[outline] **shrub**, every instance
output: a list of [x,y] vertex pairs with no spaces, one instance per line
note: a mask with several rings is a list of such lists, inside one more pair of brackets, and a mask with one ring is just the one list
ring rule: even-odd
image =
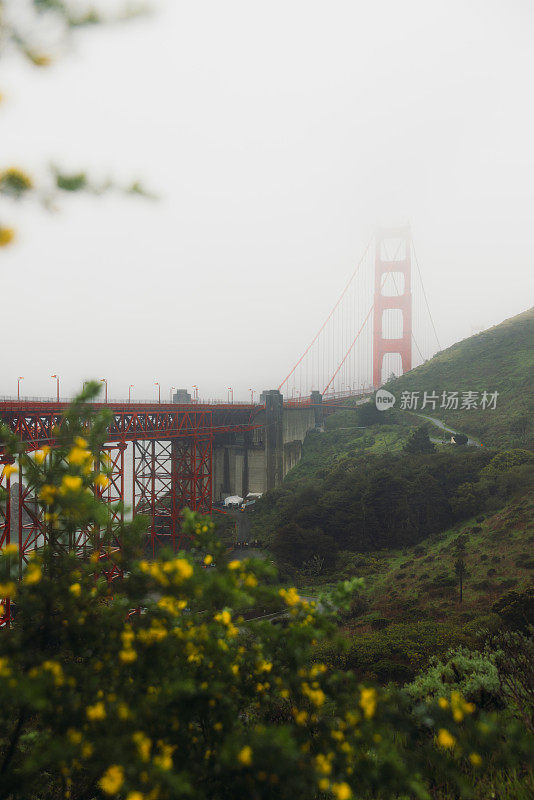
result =
[[443,659],[433,658],[430,667],[404,689],[412,701],[418,702],[450,696],[452,691],[459,692],[467,700],[485,708],[500,708],[504,707],[497,668],[495,664],[495,655],[474,652],[462,647],[446,653]]
[[534,587],[530,587],[521,592],[511,591],[504,595],[492,605],[492,610],[500,616],[508,627],[512,629],[527,632],[530,626],[534,625]]

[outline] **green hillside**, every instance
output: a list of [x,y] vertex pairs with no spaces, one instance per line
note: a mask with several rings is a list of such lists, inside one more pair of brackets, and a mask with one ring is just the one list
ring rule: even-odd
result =
[[398,408],[402,391],[419,392],[421,399],[424,391],[440,394],[444,391],[473,392],[499,392],[496,409],[446,410],[437,406],[434,412],[427,408],[424,412],[440,418],[455,428],[478,437],[486,445],[504,447],[534,447],[534,308],[527,311],[477,335],[457,343],[414,370],[388,383],[386,387],[396,395]]
[[[416,546],[372,554],[368,561],[376,571],[370,571],[366,581],[365,595],[370,603],[369,621],[378,616],[391,619],[418,620],[423,618],[447,621],[455,618],[459,621],[488,613],[493,603],[507,591],[523,589],[532,584],[534,576],[534,499],[528,494],[515,498],[496,513],[471,519],[455,526],[442,533],[432,535]],[[460,535],[466,537],[466,561],[469,575],[465,582],[462,604],[459,604],[458,581],[454,574],[455,544]]]

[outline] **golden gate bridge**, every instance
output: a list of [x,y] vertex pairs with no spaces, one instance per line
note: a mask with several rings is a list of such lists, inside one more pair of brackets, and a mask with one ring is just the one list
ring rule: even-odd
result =
[[[196,392],[189,402],[149,402],[113,401],[90,404],[95,411],[107,406],[112,414],[102,455],[108,459],[110,484],[94,489],[110,508],[111,547],[121,547],[115,533],[124,517],[126,490],[125,453],[131,453],[131,512],[149,517],[148,546],[153,554],[160,544],[170,545],[175,551],[184,545],[179,528],[183,507],[211,514],[213,503],[214,444],[226,436],[242,436],[263,444],[267,466],[267,490],[283,478],[284,468],[277,464],[281,426],[279,416],[284,412],[320,408],[323,414],[340,406],[349,399],[369,394],[391,376],[405,373],[440,349],[409,228],[379,229],[374,238],[374,248],[370,241],[329,315],[277,388],[263,394],[257,402],[202,401]],[[32,553],[47,543],[43,509],[29,478],[18,471],[15,495],[12,490],[10,465],[14,461],[0,445],[0,485],[6,492],[0,506],[0,550],[12,542],[18,545],[20,571]],[[59,382],[57,400],[0,399],[0,419],[30,452],[54,444],[68,404],[59,399]],[[89,532],[80,530],[72,543],[73,551],[84,554],[89,546]]]

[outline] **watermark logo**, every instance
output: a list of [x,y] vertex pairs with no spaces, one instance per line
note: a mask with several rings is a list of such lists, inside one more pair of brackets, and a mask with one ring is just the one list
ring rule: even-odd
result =
[[384,411],[392,408],[396,401],[395,396],[391,393],[384,389],[378,389],[375,395],[375,400],[376,408],[380,411]]
[[428,409],[434,411],[438,408],[446,410],[495,410],[499,392],[477,391],[446,391],[438,392],[434,391],[412,392],[405,391],[401,393],[400,408],[404,410]]
[[[449,410],[496,410],[498,391],[489,392],[485,391],[436,391],[405,391],[401,392],[399,407],[402,410],[414,411],[419,410],[435,411],[439,409]],[[393,407],[396,401],[396,397],[385,389],[380,389],[376,392],[375,401],[377,409],[383,411]]]

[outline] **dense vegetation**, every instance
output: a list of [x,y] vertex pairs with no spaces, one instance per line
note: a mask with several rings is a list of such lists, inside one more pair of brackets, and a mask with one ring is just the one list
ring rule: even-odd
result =
[[264,525],[275,531],[270,546],[282,565],[290,569],[301,569],[313,555],[323,559],[327,568],[335,565],[338,551],[362,552],[384,548],[395,548],[411,546],[475,514],[498,508],[518,491],[524,490],[534,483],[534,461],[527,453],[524,463],[498,471],[486,470],[495,454],[485,449],[429,454],[354,454],[339,458],[298,481],[294,480],[267,494],[259,506],[255,524],[255,531]]
[[[534,744],[515,715],[477,708],[454,689],[415,704],[405,692],[360,684],[358,674],[342,673],[319,659],[318,643],[336,638],[331,613],[339,614],[360,586],[358,582],[339,585],[320,605],[300,598],[295,588],[277,588],[270,563],[226,561],[225,548],[214,537],[212,523],[193,514],[185,514],[185,530],[191,543],[188,552],[164,554],[150,562],[141,555],[143,521],[118,526],[111,539],[111,514],[92,489],[106,484],[107,472],[97,467],[107,417],[93,418],[82,402],[73,408],[62,425],[57,448],[21,456],[26,474],[32,473],[48,523],[49,546],[25,565],[22,582],[17,585],[16,546],[6,548],[0,558],[0,592],[16,600],[15,623],[0,634],[0,799],[109,798],[152,800],[179,798],[304,798],[427,797],[438,788],[471,796],[476,774],[496,767],[518,769],[531,757]],[[94,530],[93,554],[83,561],[68,549],[75,530],[81,527]],[[283,625],[244,621],[244,612],[268,604],[278,607]],[[21,444],[4,431],[10,453],[20,454]],[[110,584],[106,577],[111,562],[123,575]],[[96,388],[89,384],[86,397]]]

